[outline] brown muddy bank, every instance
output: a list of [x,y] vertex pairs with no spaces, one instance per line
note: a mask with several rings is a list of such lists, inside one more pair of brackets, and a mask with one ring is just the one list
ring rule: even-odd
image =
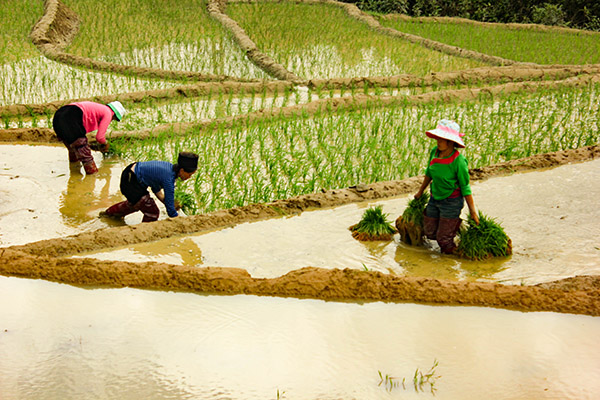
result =
[[[202,215],[169,219],[152,223],[103,229],[62,238],[46,240],[0,250],[0,275],[47,280],[89,287],[125,287],[221,294],[246,294],[320,299],[342,301],[365,301],[412,302],[438,304],[486,306],[528,311],[550,311],[594,315],[600,315],[600,277],[590,276],[570,278],[560,281],[532,286],[505,285],[486,282],[447,281],[429,278],[404,277],[372,271],[348,269],[303,268],[274,279],[254,278],[244,269],[211,267],[203,268],[150,262],[140,263],[117,261],[104,261],[88,258],[65,258],[79,253],[223,228],[241,223],[299,213],[303,211],[401,195],[417,191],[421,178],[417,177],[402,181],[382,182],[356,187],[311,194],[265,204],[259,204]],[[600,157],[600,144],[584,148],[541,155],[499,164],[471,171],[474,180],[593,159]]]
[[[307,298],[337,301],[378,301],[497,307],[525,311],[549,311],[598,316],[600,312],[600,296],[598,291],[564,290],[559,287],[513,286],[482,282],[465,282],[445,281],[427,278],[403,277],[372,271],[329,269],[308,267],[293,271],[281,277],[269,279],[251,277],[245,269],[208,267],[203,268],[154,263],[107,262],[91,259],[70,259],[28,255],[6,248],[0,254],[3,275],[41,279],[81,286],[104,287],[131,287],[148,289],[231,295],[238,294]],[[597,288],[600,277],[587,277],[594,280]]]

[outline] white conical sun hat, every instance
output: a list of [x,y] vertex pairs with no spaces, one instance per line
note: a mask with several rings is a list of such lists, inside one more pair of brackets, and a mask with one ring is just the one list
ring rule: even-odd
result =
[[123,117],[127,112],[127,111],[122,104],[118,101],[114,101],[107,104],[107,106],[111,108],[115,114],[116,117],[118,121],[121,121]]
[[463,133],[460,132],[460,126],[455,122],[451,120],[443,119],[438,122],[437,128],[427,131],[426,134],[429,137],[434,139],[439,138],[449,140],[457,144],[460,148],[465,148],[465,145],[462,139]]

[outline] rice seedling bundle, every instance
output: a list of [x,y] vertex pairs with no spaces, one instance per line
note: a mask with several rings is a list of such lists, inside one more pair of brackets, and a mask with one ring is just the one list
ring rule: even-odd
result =
[[421,197],[410,200],[402,215],[398,217],[395,223],[396,228],[400,234],[401,240],[410,245],[423,245],[423,214],[430,197],[429,193],[425,192]]
[[190,193],[186,192],[185,189],[178,185],[175,191],[175,199],[176,207],[181,209],[185,215],[193,215],[197,213],[198,208],[196,202],[195,196]]
[[388,220],[387,218],[387,214],[383,213],[381,205],[376,207],[368,208],[364,213],[359,223],[348,228],[352,231],[352,236],[356,239],[362,241],[391,240],[393,235],[396,231]]
[[512,241],[504,231],[500,224],[493,219],[485,215],[480,210],[479,215],[479,224],[476,224],[470,216],[467,221],[467,227],[460,230],[458,235],[460,239],[457,250],[457,254],[462,257],[472,260],[482,260],[493,257],[505,257],[512,254]]

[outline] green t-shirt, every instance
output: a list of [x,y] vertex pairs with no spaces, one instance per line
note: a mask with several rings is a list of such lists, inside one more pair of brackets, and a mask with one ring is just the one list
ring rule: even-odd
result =
[[434,199],[438,200],[442,200],[451,196],[456,198],[459,194],[463,196],[472,194],[467,159],[456,150],[447,158],[437,158],[437,146],[433,148],[430,154],[428,166],[424,174],[432,179],[431,186],[431,193]]

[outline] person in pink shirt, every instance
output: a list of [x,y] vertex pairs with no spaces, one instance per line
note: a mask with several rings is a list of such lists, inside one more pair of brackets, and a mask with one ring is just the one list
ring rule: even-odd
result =
[[96,141],[102,145],[101,151],[108,152],[108,145],[105,135],[110,122],[114,120],[121,121],[127,111],[119,101],[114,101],[107,104],[103,104],[87,101],[82,102],[75,102],[64,106],[58,109],[53,118],[53,128],[60,141],[64,143],[69,152],[69,161],[82,163],[87,174],[92,174],[98,171],[97,167],[92,156],[91,151],[86,134],[97,130]]

